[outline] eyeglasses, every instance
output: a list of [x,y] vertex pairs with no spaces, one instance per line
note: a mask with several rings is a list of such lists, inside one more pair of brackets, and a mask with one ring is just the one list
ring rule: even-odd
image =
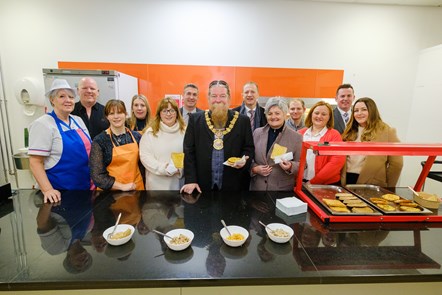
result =
[[211,86],[221,85],[229,87],[228,86],[227,82],[223,81],[225,80],[215,80],[213,81],[209,84],[209,88],[213,87]]
[[170,114],[172,115],[176,113],[177,112],[173,109],[164,109],[160,112],[163,114]]

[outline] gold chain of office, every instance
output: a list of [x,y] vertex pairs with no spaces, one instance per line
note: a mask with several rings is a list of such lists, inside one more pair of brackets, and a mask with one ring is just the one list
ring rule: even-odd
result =
[[222,130],[216,130],[214,127],[208,114],[210,112],[206,110],[205,113],[205,118],[209,129],[214,133],[215,137],[214,141],[213,142],[213,148],[217,150],[221,150],[224,147],[223,142],[222,136],[223,136],[229,133],[233,128],[239,116],[239,112],[235,110],[234,116],[230,123],[228,127],[221,131]]

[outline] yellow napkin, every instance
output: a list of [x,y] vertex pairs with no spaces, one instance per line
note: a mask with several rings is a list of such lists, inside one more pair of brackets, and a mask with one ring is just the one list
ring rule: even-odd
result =
[[270,157],[272,158],[270,159],[275,159],[275,157],[285,154],[287,151],[287,147],[282,146],[276,143],[275,143],[273,147],[272,153]]
[[178,169],[183,168],[184,166],[184,153],[171,153],[171,158],[173,162],[175,167]]

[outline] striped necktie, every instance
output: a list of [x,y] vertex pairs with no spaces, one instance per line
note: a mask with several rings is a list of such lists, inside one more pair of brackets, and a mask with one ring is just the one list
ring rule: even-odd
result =
[[254,122],[255,112],[256,111],[252,110],[247,111],[250,113],[250,120],[252,132],[254,129]]

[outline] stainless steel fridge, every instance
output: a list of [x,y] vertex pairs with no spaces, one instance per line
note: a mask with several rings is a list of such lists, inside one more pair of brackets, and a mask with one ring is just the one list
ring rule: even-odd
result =
[[[131,111],[131,100],[134,95],[138,94],[138,80],[137,78],[118,71],[110,70],[86,70],[64,69],[43,69],[43,70],[44,83],[45,87],[45,93],[49,90],[54,79],[66,79],[72,88],[77,88],[79,80],[84,77],[91,77],[95,79],[100,91],[98,102],[105,105],[108,100],[113,99],[119,99],[124,101],[129,115]],[[47,111],[51,111],[52,109],[47,99],[46,104]],[[79,100],[78,95],[75,101]]]

